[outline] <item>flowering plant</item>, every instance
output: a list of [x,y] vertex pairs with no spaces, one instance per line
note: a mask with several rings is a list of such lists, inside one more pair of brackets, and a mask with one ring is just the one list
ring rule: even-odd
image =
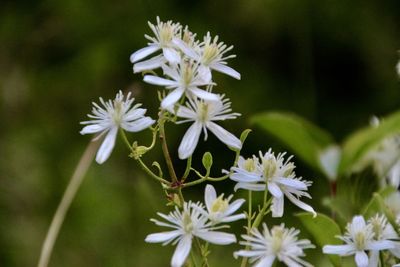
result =
[[[212,245],[228,245],[236,242],[243,246],[230,254],[236,258],[242,257],[240,266],[270,267],[277,262],[289,266],[313,266],[303,250],[320,248],[334,266],[341,266],[341,257],[354,255],[357,267],[376,266],[395,263],[400,256],[399,227],[399,193],[393,188],[399,186],[399,152],[392,147],[399,140],[395,134],[400,130],[396,123],[400,121],[398,114],[375,126],[356,134],[357,141],[352,137],[341,147],[333,142],[328,134],[303,119],[290,115],[275,113],[260,114],[252,118],[253,122],[288,145],[297,155],[328,180],[332,195],[325,203],[331,210],[331,217],[316,212],[307,200],[312,198],[309,192],[312,182],[297,175],[292,156],[287,156],[286,152],[276,154],[271,148],[249,157],[243,156],[242,149],[250,130],[244,130],[239,137],[224,128],[225,121],[237,118],[240,114],[232,111],[230,100],[218,90],[213,75],[215,71],[237,79],[241,78],[239,72],[228,66],[227,60],[235,57],[231,52],[233,48],[220,41],[218,36],[212,37],[208,31],[201,41],[187,27],[172,21],[163,22],[157,17],[156,24],[149,23],[153,36],[145,35],[149,45],[132,53],[133,73],[143,73],[143,81],[162,89],[158,93],[160,105],[156,120],[150,117],[128,92],[125,98],[123,92],[119,91],[114,99],[105,101],[100,97],[100,104],[94,103],[89,119],[83,122],[82,134],[96,134],[93,140],[101,144],[97,150],[96,161],[101,165],[110,157],[119,133],[127,147],[131,158],[136,161],[146,174],[162,187],[171,210],[168,214],[157,212],[160,219],[150,219],[156,226],[165,227],[171,230],[146,235],[145,242],[176,246],[170,261],[170,266],[210,266],[209,257]],[[358,213],[342,214],[343,198],[337,190],[350,181],[338,177],[352,177],[372,164],[379,177],[386,182],[380,183],[381,192],[374,195],[367,206],[354,208]],[[193,167],[192,158],[203,134],[206,142],[210,131],[214,135],[232,151],[233,161],[218,177],[212,176],[213,156],[209,151],[202,156],[202,163],[205,173]],[[46,267],[62,221],[80,183],[73,179],[56,214],[43,247],[39,267]],[[269,216],[280,219],[290,216],[285,207],[285,198],[305,212],[297,215],[314,244],[309,239],[301,239],[300,231],[283,223],[272,225]],[[177,149],[170,150],[164,125],[190,123]],[[167,173],[156,160],[149,166],[145,155],[157,145],[157,136],[162,150]],[[236,183],[233,189],[236,195],[218,194],[212,184],[230,179]],[[140,145],[137,140],[132,141],[127,133],[135,133],[149,129],[152,139],[149,146]],[[190,187],[204,188],[204,203],[189,200],[185,192]],[[186,160],[186,168],[182,174],[178,173],[172,156],[176,151],[180,160]],[[241,223],[244,227],[240,242],[230,227],[230,223]],[[342,236],[339,224],[351,218]],[[237,190],[244,191],[245,198],[237,198]],[[346,244],[338,244],[335,235]],[[287,132],[297,132],[298,136],[288,135]],[[366,222],[363,216],[371,218]]]

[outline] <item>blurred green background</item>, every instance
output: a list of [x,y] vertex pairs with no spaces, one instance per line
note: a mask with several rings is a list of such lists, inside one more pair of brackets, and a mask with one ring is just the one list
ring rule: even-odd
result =
[[[133,75],[129,55],[145,45],[144,33],[149,34],[148,20],[154,22],[157,15],[163,20],[171,19],[186,24],[201,37],[208,31],[219,36],[226,44],[233,44],[237,58],[229,61],[230,65],[242,74],[241,82],[219,74],[215,75],[216,89],[231,98],[234,111],[242,113],[242,118],[223,125],[238,136],[243,129],[251,127],[248,123],[249,115],[268,110],[282,110],[294,112],[305,117],[332,133],[338,142],[353,130],[367,124],[371,115],[385,115],[400,108],[400,83],[395,71],[400,45],[400,1],[268,0],[200,1],[166,0],[96,1],[4,1],[0,2],[0,126],[0,266],[35,266],[47,228],[70,177],[90,138],[79,134],[80,124],[98,97],[113,98],[118,90],[131,90],[138,101],[143,103],[152,117],[156,116],[158,106],[156,88],[141,81],[141,75]],[[163,230],[148,221],[158,211],[168,212],[160,186],[143,175],[120,142],[107,162],[101,166],[93,164],[71,208],[56,244],[49,266],[167,266],[173,250],[173,246],[163,247],[157,244],[145,244],[144,239],[148,233]],[[216,164],[213,170],[218,175],[221,168],[229,168],[231,153],[211,135],[209,141],[198,146],[196,159],[200,159],[203,151],[213,151]],[[314,182],[311,192],[314,197],[312,203],[318,211],[327,212],[321,204],[321,196],[328,193],[327,183],[297,160],[298,174]],[[272,146],[276,152],[286,150],[277,142],[256,129],[249,137],[243,153],[247,156]],[[227,248],[213,250],[210,261],[213,266],[240,265],[230,255],[239,245],[233,245]],[[177,147],[187,125],[167,128],[170,145],[177,164],[182,168],[183,162],[177,161]],[[194,199],[201,199],[204,185],[189,190]],[[149,141],[148,132],[129,136],[145,143]],[[233,184],[226,182],[217,186],[219,191],[232,192]],[[145,157],[145,161],[162,160],[158,150]],[[310,262],[317,263],[320,251],[308,257]],[[293,225],[299,223],[289,214],[286,224]],[[233,229],[241,230],[240,222]]]

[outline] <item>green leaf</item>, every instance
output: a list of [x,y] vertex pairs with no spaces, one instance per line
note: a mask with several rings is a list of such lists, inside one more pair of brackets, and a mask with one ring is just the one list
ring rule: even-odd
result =
[[267,112],[265,113],[257,114],[251,118],[251,122],[255,124],[268,133],[278,139],[292,150],[294,154],[303,160],[314,169],[324,172],[320,163],[320,154],[325,148],[334,143],[332,138],[329,133],[319,128],[310,122],[296,115],[288,113],[272,112]]
[[[341,235],[340,227],[332,219],[325,215],[320,213],[317,214],[317,217],[313,218],[312,214],[304,212],[296,214],[296,215],[304,226],[313,237],[317,245],[321,247],[321,248],[325,245],[339,245],[343,242],[334,236]],[[339,255],[329,255],[328,257],[333,265],[337,267],[341,267],[341,261]]]
[[348,174],[366,155],[370,151],[380,144],[384,139],[400,132],[400,112],[397,112],[381,120],[381,123],[376,127],[371,127],[371,126],[363,128],[350,135],[345,141],[343,145],[342,157],[339,166],[339,174]]

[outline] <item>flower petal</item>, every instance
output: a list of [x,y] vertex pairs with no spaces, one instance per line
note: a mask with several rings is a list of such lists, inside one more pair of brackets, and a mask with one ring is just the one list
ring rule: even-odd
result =
[[396,247],[396,243],[392,241],[388,240],[380,240],[378,241],[372,241],[367,244],[366,247],[367,250],[380,250],[393,249]]
[[231,68],[226,65],[219,63],[214,63],[209,67],[217,71],[225,74],[239,80],[241,79],[241,77],[240,73],[235,70]]
[[210,83],[212,79],[212,76],[210,68],[207,66],[201,65],[198,69],[198,73],[201,78],[202,83]]
[[314,218],[316,215],[316,213],[313,208],[309,205],[301,201],[295,197],[291,194],[289,193],[285,193],[286,197],[294,204],[300,208],[313,214]]
[[210,121],[211,122],[207,122],[206,127],[221,141],[230,147],[231,147],[235,149],[241,149],[242,145],[241,141],[236,137],[234,135],[227,131],[223,128],[215,123]]
[[174,239],[180,235],[182,231],[176,230],[173,231],[170,231],[166,232],[156,233],[148,235],[145,239],[145,242],[152,243],[158,243],[170,241]]
[[279,178],[274,179],[281,184],[282,184],[286,186],[291,187],[295,189],[301,190],[305,190],[307,189],[307,185],[302,181],[294,179],[281,177]]
[[162,64],[166,63],[166,62],[165,58],[161,55],[159,55],[157,56],[152,58],[145,61],[137,62],[139,63],[134,64],[133,68],[133,72],[136,73],[148,70],[152,70],[158,68],[162,66]]
[[196,87],[191,87],[190,90],[191,94],[192,93],[199,98],[202,99],[209,101],[218,101],[220,100],[220,96],[216,94],[208,92],[204,90],[202,90]]
[[266,186],[265,184],[248,183],[242,182],[240,182],[235,185],[234,190],[237,191],[239,189],[244,189],[252,191],[264,191]]
[[121,128],[125,129],[126,131],[133,132],[138,132],[143,130],[149,127],[153,124],[154,124],[155,120],[154,120],[149,117],[144,117],[128,123],[127,122],[123,122],[121,125]]
[[190,235],[186,235],[182,237],[182,238],[179,242],[176,248],[172,258],[171,261],[171,266],[174,267],[182,267],[185,262],[187,257],[190,252],[192,243],[192,238]]
[[268,182],[267,186],[270,193],[276,198],[282,198],[283,196],[283,194],[281,190],[277,184],[273,182]]
[[192,155],[197,145],[202,128],[201,124],[197,122],[194,122],[189,128],[186,132],[182,140],[178,149],[179,158],[181,159],[185,159]]
[[205,190],[205,203],[208,210],[210,211],[213,203],[214,201],[217,197],[215,188],[212,185],[208,184],[207,183]]
[[134,63],[144,58],[160,49],[158,46],[152,45],[151,45],[138,50],[132,54],[131,53],[130,60],[133,64]]
[[177,88],[170,93],[163,99],[161,103],[161,107],[164,109],[168,109],[167,108],[172,106],[173,105],[177,102],[179,101],[179,100],[182,96],[184,92],[184,90],[180,88]]
[[204,232],[201,232],[195,233],[195,235],[204,240],[214,244],[225,245],[229,244],[234,243],[236,242],[236,238],[235,235],[227,233],[215,231],[208,231]]
[[246,217],[246,215],[242,213],[240,214],[238,214],[230,216],[224,217],[221,221],[222,223],[226,223],[231,222],[242,219],[245,219]]
[[272,213],[272,217],[281,217],[283,216],[284,208],[284,198],[283,196],[279,198],[273,197],[272,202],[271,209]]
[[92,125],[88,125],[83,128],[80,132],[80,134],[84,135],[85,134],[90,134],[99,132],[104,131],[107,127],[108,126],[98,124],[94,124]]
[[143,81],[144,81],[151,84],[155,85],[171,87],[172,85],[172,87],[176,86],[176,82],[171,80],[162,78],[157,76],[149,75],[145,75],[143,79]]
[[236,211],[242,206],[245,201],[244,199],[238,199],[236,200],[230,204],[228,208],[225,213],[225,215],[229,215],[234,213]]
[[363,251],[357,251],[355,255],[355,262],[356,260],[357,267],[368,267],[368,261],[369,263],[368,255]]
[[258,261],[257,264],[253,265],[255,267],[271,267],[275,259],[275,256],[273,255],[269,255],[265,256]]
[[199,58],[199,57],[196,53],[194,49],[190,48],[185,42],[178,38],[174,38],[172,42],[175,45],[186,55],[191,58],[196,60],[197,62]]
[[354,246],[349,244],[345,244],[347,245],[325,245],[323,248],[323,253],[328,254],[335,254],[343,256],[354,254],[355,250]]
[[118,127],[114,127],[110,129],[102,143],[102,144],[99,149],[96,156],[96,162],[100,164],[104,163],[109,157],[114,147],[116,139],[116,136],[118,131]]
[[175,49],[171,48],[163,48],[163,54],[167,61],[173,64],[175,64],[179,63],[181,59],[180,56],[180,55]]

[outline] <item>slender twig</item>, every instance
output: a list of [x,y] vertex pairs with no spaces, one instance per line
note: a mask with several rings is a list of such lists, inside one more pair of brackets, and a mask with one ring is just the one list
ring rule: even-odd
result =
[[160,111],[159,126],[159,137],[161,141],[162,145],[162,149],[169,173],[171,177],[172,182],[176,182],[178,181],[173,165],[169,152],[166,140],[165,130],[164,126],[165,120],[163,116],[163,111]]
[[152,172],[143,161],[139,158],[137,160],[142,169],[153,178],[161,183],[166,185],[170,185],[170,182],[169,182],[161,177],[160,177]]
[[47,267],[58,235],[66,214],[81,184],[90,165],[93,160],[95,153],[100,143],[100,140],[96,140],[98,141],[92,142],[88,145],[79,162],[72,176],[64,194],[60,203],[54,215],[42,247],[39,262],[37,267]]

